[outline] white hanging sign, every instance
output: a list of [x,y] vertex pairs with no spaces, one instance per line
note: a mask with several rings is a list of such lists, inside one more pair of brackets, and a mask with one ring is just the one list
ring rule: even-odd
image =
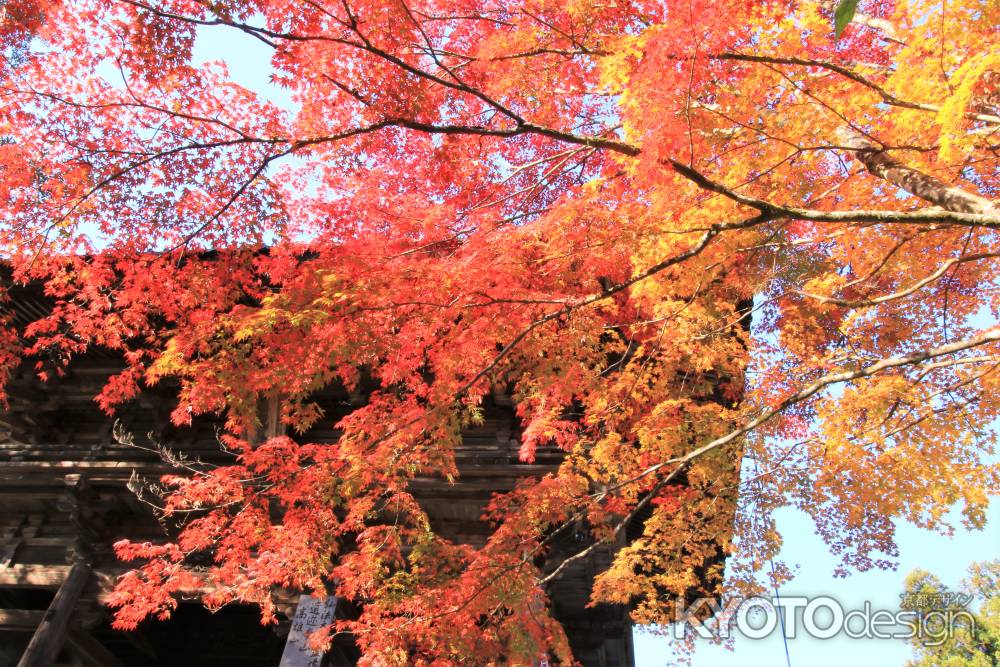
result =
[[320,667],[323,655],[310,650],[308,646],[308,636],[317,630],[330,624],[333,620],[338,598],[331,595],[323,599],[310,595],[302,595],[298,602],[280,662],[280,667]]

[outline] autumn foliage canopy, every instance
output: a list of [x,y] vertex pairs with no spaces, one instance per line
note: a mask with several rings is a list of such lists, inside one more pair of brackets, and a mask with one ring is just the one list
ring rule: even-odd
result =
[[[727,586],[749,586],[781,544],[770,514],[783,505],[807,511],[845,571],[890,565],[896,519],[943,531],[955,504],[969,526],[982,526],[989,497],[1000,489],[991,429],[1000,393],[998,150],[1000,146],[1000,5],[986,0],[862,0],[837,37],[833,2],[733,0],[5,0],[0,8],[0,251],[16,282],[41,282],[57,307],[22,332],[2,329],[0,363],[8,370],[30,357],[48,374],[95,345],[119,352],[126,364],[96,399],[109,414],[150,384],[178,385],[177,425],[210,413],[225,418],[224,445],[238,454],[233,465],[165,479],[164,513],[187,518],[171,543],[117,545],[137,569],[121,578],[113,598],[120,628],[171,613],[176,592],[208,580],[204,603],[257,602],[269,621],[274,588],[333,591],[358,603],[359,617],[329,630],[353,633],[369,664],[527,664],[543,653],[570,660],[563,631],[546,613],[546,589],[560,566],[545,560],[548,536],[571,522],[590,535],[583,545],[616,540],[629,520],[643,513],[642,530],[594,583],[593,602],[628,603],[637,622],[662,622],[713,561],[717,543],[730,551]],[[526,483],[491,505],[492,537],[479,550],[441,538],[407,487],[414,476],[456,478],[453,450],[462,428],[481,419],[483,401],[499,389],[512,395],[523,428],[520,457],[530,463],[541,446],[566,451],[558,471]],[[224,63],[193,60],[192,49],[224,30],[270,53],[271,79],[287,100],[234,83]],[[328,384],[366,388],[366,401],[340,420],[338,444],[315,445],[296,436],[325,416],[309,398]],[[278,400],[287,435],[258,438],[261,400]],[[736,517],[718,508],[738,501]]]

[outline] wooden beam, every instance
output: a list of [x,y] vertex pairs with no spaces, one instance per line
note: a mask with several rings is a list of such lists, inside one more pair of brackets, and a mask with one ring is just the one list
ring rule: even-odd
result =
[[59,548],[63,548],[67,550],[73,547],[75,543],[75,537],[70,535],[55,537],[32,537],[23,539],[23,546],[28,547]]
[[9,609],[0,609],[0,630],[15,630],[19,631],[36,629],[40,624],[44,618],[45,612],[41,610]]
[[[54,470],[72,472],[77,469],[86,470],[124,470],[129,471],[134,467],[177,470],[165,464],[140,462],[98,461],[72,460],[52,460],[50,461],[12,461],[3,463],[3,468],[8,472]],[[53,446],[53,454],[58,456],[58,451]]]
[[19,588],[59,588],[70,574],[71,568],[66,565],[14,565],[6,568],[0,568],[0,587]]
[[91,667],[124,667],[123,663],[89,633],[79,628],[70,628],[67,635],[67,641],[79,658]]
[[11,522],[4,527],[3,533],[0,537],[0,568],[5,568],[10,566],[14,559],[16,553],[20,546],[21,540],[19,536],[21,529],[26,517],[22,516],[15,516]]
[[68,623],[82,591],[90,576],[90,568],[86,563],[78,562],[72,566],[65,580],[58,590],[43,619],[28,645],[16,667],[48,667],[54,663],[66,639]]

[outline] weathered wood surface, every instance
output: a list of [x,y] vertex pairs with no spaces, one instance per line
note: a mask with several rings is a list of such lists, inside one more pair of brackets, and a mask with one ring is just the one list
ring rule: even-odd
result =
[[21,588],[59,588],[68,577],[71,567],[67,565],[45,565],[19,564],[0,569],[0,587]]
[[57,592],[23,655],[17,667],[50,667],[55,661],[66,640],[68,624],[81,593],[91,574],[90,567],[84,563],[76,563],[70,569],[64,581]]
[[41,623],[44,618],[46,612],[42,610],[10,609],[0,609],[0,630],[16,631],[35,630]]

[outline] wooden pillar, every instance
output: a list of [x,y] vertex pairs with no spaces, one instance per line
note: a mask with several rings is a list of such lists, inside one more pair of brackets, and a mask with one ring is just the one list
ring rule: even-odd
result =
[[17,667],[48,667],[52,665],[66,640],[69,621],[81,593],[90,576],[90,568],[86,563],[79,562],[72,566],[68,575],[56,594],[19,662]]
[[285,434],[285,425],[281,423],[282,396],[263,396],[258,398],[256,420],[248,432],[249,440],[253,445],[258,445],[269,439]]

